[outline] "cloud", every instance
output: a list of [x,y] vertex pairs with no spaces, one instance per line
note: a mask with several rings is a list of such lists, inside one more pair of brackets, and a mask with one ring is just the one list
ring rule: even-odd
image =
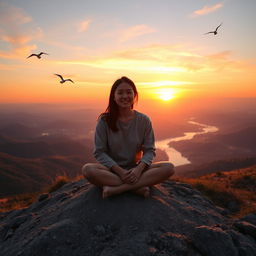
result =
[[24,59],[29,53],[37,48],[38,47],[34,44],[32,45],[21,45],[12,49],[11,51],[0,51],[0,58],[9,59]]
[[155,32],[155,29],[144,24],[140,24],[140,25],[133,26],[126,29],[121,32],[120,41],[123,42],[127,41],[136,37],[147,34]]
[[145,75],[154,79],[157,77],[168,77],[171,75],[173,79],[183,80],[183,76],[191,78],[192,76],[195,81],[200,81],[200,77],[209,77],[216,79],[221,75],[230,77],[230,74],[233,74],[237,72],[243,72],[248,69],[252,65],[244,61],[235,59],[231,51],[218,52],[211,55],[204,55],[199,53],[198,49],[190,46],[182,45],[150,45],[142,47],[126,49],[127,50],[113,52],[101,57],[95,57],[91,56],[90,58],[59,61],[55,63],[68,66],[71,65],[83,66],[94,69],[99,69],[106,73],[120,72],[137,73]]
[[192,15],[190,16],[195,17],[196,17],[209,14],[210,13],[214,12],[223,7],[223,3],[219,3],[217,4],[216,4],[212,6],[205,6],[201,9],[194,11]]
[[31,42],[32,37],[31,36],[21,35],[14,36],[6,35],[0,35],[0,39],[3,41],[7,42],[13,45],[18,45],[16,46],[28,43],[30,40]]
[[79,33],[84,32],[88,29],[89,25],[91,22],[91,20],[87,19],[88,20],[81,21],[78,25],[78,31]]
[[0,2],[0,24],[3,25],[3,24],[5,25],[12,26],[12,24],[24,24],[28,23],[32,21],[32,17],[31,17],[24,12],[23,9],[11,5],[3,2]]
[[0,23],[1,27],[0,32],[0,39],[4,44],[4,48],[7,49],[0,52],[0,58],[13,59],[18,59],[23,58],[33,50],[37,48],[35,43],[31,43],[31,41],[42,38],[43,37],[43,33],[42,29],[33,25],[32,21],[33,21],[31,17],[25,13],[23,9],[17,7],[6,3],[0,2]]
[[182,86],[191,85],[195,83],[191,81],[180,81],[164,80],[160,80],[162,81],[146,82],[138,82],[137,84],[146,89],[156,89],[162,87],[166,88],[170,87],[173,88],[175,87],[180,88]]
[[210,67],[212,71],[220,72],[225,70],[226,71],[236,72],[240,72],[251,68],[249,67],[254,67],[248,63],[240,60],[236,60],[232,58],[232,54],[234,54],[230,51],[223,51],[215,54],[209,55],[204,58],[206,65]]
[[167,62],[171,59],[173,60],[182,57],[199,57],[201,56],[197,54],[192,52],[186,51],[185,52],[182,45],[175,44],[171,45],[152,44],[144,47],[132,48],[120,51],[115,52],[115,55],[122,58],[135,59],[140,59],[157,60]]
[[38,28],[32,32],[30,30],[30,34],[28,36],[28,31],[26,35],[24,32],[16,31],[10,31],[4,32],[6,31],[0,31],[0,39],[4,42],[8,44],[8,50],[0,52],[0,58],[13,59],[22,59],[29,54],[29,53],[37,48],[36,44],[31,42],[32,41],[36,39],[40,39],[43,35],[42,29]]
[[217,60],[224,60],[229,58],[230,56],[231,58],[232,52],[233,51],[224,51],[214,54],[208,56],[208,58],[214,59]]
[[[177,51],[178,46],[170,45],[152,45],[139,48],[133,48],[122,51],[112,52],[109,56],[95,57],[87,58],[87,60],[83,60],[65,61],[58,62],[58,64],[70,65],[76,65],[87,66],[93,68],[97,68],[111,71],[112,70],[132,71],[136,70],[136,72],[151,74],[165,74],[182,73],[190,71],[189,65],[183,65],[193,60],[201,57],[197,55],[183,50]],[[202,68],[198,64],[198,69]]]

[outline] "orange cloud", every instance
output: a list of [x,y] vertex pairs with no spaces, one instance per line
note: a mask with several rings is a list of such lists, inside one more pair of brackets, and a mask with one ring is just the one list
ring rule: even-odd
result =
[[15,59],[24,58],[24,56],[28,55],[31,51],[37,48],[36,44],[31,44],[31,41],[37,39],[42,38],[43,34],[42,30],[39,27],[37,30],[33,32],[29,35],[24,34],[24,31],[22,35],[18,32],[6,31],[0,31],[0,39],[10,45],[9,50],[4,51],[0,51],[0,58]]
[[29,42],[29,40],[30,42],[32,38],[31,36],[21,35],[15,36],[3,35],[2,34],[1,39],[4,41],[12,44],[15,45],[25,44]]
[[31,24],[28,26],[23,24],[30,23],[33,19],[25,13],[22,9],[12,5],[5,3],[0,3],[0,21],[1,27],[0,34],[0,38],[6,45],[5,49],[9,49],[0,51],[0,58],[13,59],[18,59],[26,57],[26,55],[30,53],[30,51],[36,48],[36,45],[31,43],[32,40],[41,38],[44,34],[40,28],[35,28],[31,29]]
[[135,59],[146,59],[166,61],[169,62],[169,61],[171,57],[172,61],[176,59],[177,58],[200,57],[200,55],[192,52],[186,51],[185,52],[182,45],[167,45],[155,44],[147,46],[141,47],[128,49],[120,51],[114,53],[116,57],[117,56],[122,58]]
[[141,88],[150,91],[159,87],[169,87],[174,88],[185,93],[197,93],[217,90],[216,86],[222,84],[223,86],[234,82],[234,77],[237,84],[242,82],[247,76],[248,85],[256,81],[251,74],[255,74],[256,70],[256,66],[244,60],[235,58],[231,51],[225,51],[210,55],[204,55],[189,46],[189,51],[186,46],[162,45],[152,45],[147,47],[135,48],[128,49],[123,51],[113,52],[107,56],[93,57],[89,59],[83,60],[61,61],[56,63],[70,70],[73,65],[75,70],[90,70],[90,75],[92,79],[100,72],[106,77],[115,76],[122,74],[130,75],[136,78],[137,82]]
[[3,24],[11,25],[14,24],[23,24],[28,23],[32,21],[32,18],[26,14],[25,13],[22,9],[3,2],[1,2],[0,5],[0,23]]
[[91,20],[87,20],[89,19],[82,21],[78,24],[78,32],[81,32],[79,33],[84,32],[88,29],[90,22],[91,24]]
[[64,61],[56,62],[59,64],[84,66],[108,70],[113,70],[134,71],[143,73],[166,74],[175,73],[194,72],[214,70],[220,66],[229,69],[228,63],[235,64],[230,58],[231,53],[228,51],[209,56],[204,56],[194,52],[193,50],[187,51],[181,48],[183,46],[171,45],[150,45],[150,46],[138,48],[133,48],[121,51],[113,52],[108,56],[86,58],[88,60],[80,60]]
[[121,32],[121,34],[120,41],[122,42],[127,41],[134,38],[142,35],[151,33],[155,32],[155,29],[148,26],[144,24],[140,24],[142,25],[137,25],[126,29]]
[[30,44],[26,45],[26,43],[30,41],[30,38],[25,36],[23,37],[16,37],[18,38],[13,37],[11,38],[7,38],[11,44],[13,46],[11,50],[5,51],[0,51],[0,58],[9,59],[24,59],[29,53],[37,48],[38,47],[34,44]]
[[223,7],[223,3],[218,3],[218,4],[211,6],[205,6],[201,9],[197,10],[193,12],[192,17],[195,17],[209,14],[210,13],[214,12]]

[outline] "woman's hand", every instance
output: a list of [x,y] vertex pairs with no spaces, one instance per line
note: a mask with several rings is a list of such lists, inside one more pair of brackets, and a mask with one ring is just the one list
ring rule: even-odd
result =
[[132,175],[130,170],[126,170],[121,167],[117,165],[116,165],[112,167],[112,171],[116,173],[120,178],[123,183],[132,184],[134,178],[131,178],[134,176]]
[[123,170],[119,172],[119,176],[121,180],[125,183],[129,184],[132,183],[131,171],[129,170],[121,169]]
[[128,184],[133,184],[137,182],[138,180],[139,175],[138,171],[135,171],[135,168],[133,168],[129,170],[124,170],[124,169],[121,171],[119,175],[121,180],[125,183]]
[[131,170],[131,177],[133,177],[132,179],[132,183],[137,183],[139,180],[142,174],[145,169],[146,165],[144,162],[140,162],[136,167],[129,170],[130,172]]
[[138,182],[141,176],[142,172],[141,168],[137,167],[136,167],[134,168],[133,168],[128,171],[129,173],[129,181],[130,181],[129,183],[133,184]]
[[134,184],[138,182],[146,165],[144,165],[146,164],[142,162],[137,166],[128,170],[126,170],[120,167],[118,167],[118,174],[121,180],[125,183],[130,184]]

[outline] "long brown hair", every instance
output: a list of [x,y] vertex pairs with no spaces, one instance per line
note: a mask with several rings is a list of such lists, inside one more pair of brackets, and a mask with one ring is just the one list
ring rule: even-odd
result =
[[[133,81],[128,78],[124,76],[119,79],[116,80],[112,86],[110,93],[108,106],[104,112],[100,114],[99,119],[104,117],[110,129],[115,132],[118,131],[117,124],[116,124],[118,117],[118,106],[115,101],[114,99],[114,95],[117,88],[122,82],[129,84],[132,88],[134,93],[134,102],[137,102],[138,100],[138,94],[137,89]],[[132,110],[133,108],[133,103],[132,105]]]

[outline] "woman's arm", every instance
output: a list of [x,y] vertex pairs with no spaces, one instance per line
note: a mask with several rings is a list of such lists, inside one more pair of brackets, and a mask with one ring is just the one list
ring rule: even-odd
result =
[[141,162],[142,162],[149,166],[152,162],[154,157],[155,157],[155,142],[154,133],[153,129],[152,124],[149,118],[148,117],[145,121],[145,125],[146,125],[144,136],[143,143],[142,147],[143,155],[140,161]]
[[94,143],[94,156],[98,162],[107,167],[111,169],[113,165],[114,166],[118,164],[107,154],[108,150],[107,143],[107,129],[106,125],[107,125],[104,120],[100,119],[97,124],[95,132]]
[[129,176],[129,172],[118,165],[108,154],[107,138],[108,138],[107,134],[107,130],[106,123],[101,119],[97,124],[95,133],[94,150],[94,155],[97,161],[103,165],[107,167],[112,171],[117,174],[124,183],[131,183]]

